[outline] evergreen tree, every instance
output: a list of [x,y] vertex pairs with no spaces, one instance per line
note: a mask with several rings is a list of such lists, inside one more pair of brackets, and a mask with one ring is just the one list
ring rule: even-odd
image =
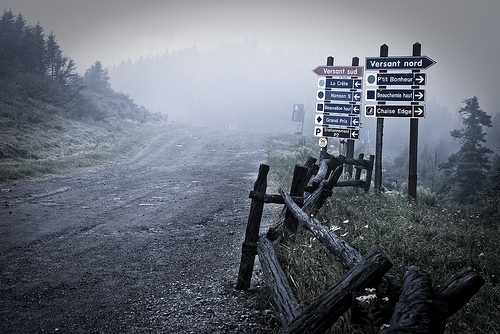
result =
[[63,66],[64,58],[61,50],[53,32],[51,32],[47,39],[45,53],[45,57],[44,61],[46,70],[49,75],[54,79],[58,77],[60,73],[62,66]]
[[42,26],[38,23],[34,26],[30,25],[25,29],[24,38],[23,51],[24,67],[27,72],[36,73],[44,73],[45,69],[44,63],[45,47],[45,37],[43,32],[44,30]]
[[90,89],[95,91],[104,93],[109,92],[110,88],[108,72],[102,65],[101,61],[96,61],[90,68],[85,71],[84,76],[84,81],[86,86]]
[[460,202],[473,202],[481,192],[485,189],[490,163],[488,154],[493,152],[482,144],[486,142],[483,127],[491,127],[491,116],[487,114],[480,108],[477,97],[475,97],[462,101],[466,105],[458,111],[462,116],[463,128],[459,130],[454,130],[450,132],[451,136],[462,141],[462,145],[458,152],[449,156],[448,161],[440,165],[440,169],[444,169],[449,173],[443,190],[447,190],[454,198]]
[[22,32],[17,29],[24,19],[18,20],[17,22],[15,15],[10,11],[4,10],[0,20],[0,77],[10,75],[17,72],[21,66],[18,58],[21,48],[20,44]]

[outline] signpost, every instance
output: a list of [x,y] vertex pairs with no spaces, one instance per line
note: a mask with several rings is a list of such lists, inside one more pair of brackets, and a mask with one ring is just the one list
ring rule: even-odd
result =
[[373,73],[367,72],[366,77],[366,84],[369,85],[406,85],[419,86],[426,85],[426,73]]
[[336,126],[355,127],[359,127],[360,123],[360,118],[356,116],[357,117],[351,116],[343,116],[324,114],[326,115],[317,115],[316,120],[315,118],[316,125],[329,125]]
[[314,130],[314,133],[316,137],[326,137],[344,139],[359,139],[359,129],[347,128],[338,128],[326,127],[316,126]]
[[[380,51],[380,57],[366,57],[365,62],[365,69],[379,71],[367,73],[365,84],[370,87],[376,85],[378,89],[366,89],[366,101],[376,101],[377,105],[365,105],[365,117],[377,117],[377,136],[375,170],[375,188],[381,192],[382,150],[383,124],[384,118],[410,118],[410,130],[408,192],[409,198],[416,199],[417,173],[418,120],[425,117],[425,105],[419,105],[425,101],[425,90],[419,88],[427,84],[427,74],[419,72],[432,66],[437,62],[426,56],[421,56],[421,43],[414,43],[412,56],[404,56],[388,57],[388,45],[382,45]],[[410,89],[387,89],[388,86],[411,86]],[[405,70],[411,70],[411,72],[399,72]],[[386,103],[398,102],[397,105]],[[409,102],[406,105],[400,102]]]
[[335,66],[319,66],[313,70],[317,75],[322,76],[326,76],[347,77],[362,77],[364,71],[363,67],[359,66]]
[[400,118],[425,118],[425,106],[421,105],[366,105],[365,108],[365,117],[380,117],[385,118],[389,117]]
[[361,89],[362,87],[362,80],[360,79],[331,79],[319,78],[318,81],[318,88],[332,88],[353,89]]
[[435,64],[436,62],[430,58],[426,56],[400,56],[396,57],[366,57],[366,70],[402,70],[406,69],[419,70],[424,70]]
[[[319,66],[312,71],[319,75],[318,82],[317,100],[316,109],[317,114],[315,120],[315,136],[324,137],[345,138],[351,141],[354,139],[359,139],[360,114],[361,106],[364,68],[358,65],[360,60],[354,57],[352,66],[333,66],[333,57],[329,57],[327,61],[332,61],[325,66]],[[325,145],[325,140],[321,139],[321,144]]]
[[407,101],[411,102],[414,101],[418,102],[425,101],[425,90],[417,89],[379,89],[375,90],[366,90],[366,100],[387,101]]
[[319,90],[317,96],[318,100],[333,101],[340,101],[349,102],[353,101],[356,102],[360,102],[362,97],[361,92],[353,91],[345,91]]
[[316,106],[316,112],[334,113],[343,114],[352,114],[359,115],[360,113],[361,108],[360,104],[352,104],[330,103],[317,103]]

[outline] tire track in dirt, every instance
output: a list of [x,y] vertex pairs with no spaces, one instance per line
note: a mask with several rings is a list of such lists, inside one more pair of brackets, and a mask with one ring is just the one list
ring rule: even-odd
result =
[[5,333],[27,332],[108,333],[234,333],[257,333],[265,331],[265,324],[259,323],[263,317],[246,306],[245,299],[234,288],[249,205],[248,193],[255,181],[247,176],[256,172],[265,155],[263,136],[196,128],[188,130],[175,129],[156,138],[132,160],[113,167],[63,178],[9,185],[10,192],[1,194],[0,233],[0,332]]

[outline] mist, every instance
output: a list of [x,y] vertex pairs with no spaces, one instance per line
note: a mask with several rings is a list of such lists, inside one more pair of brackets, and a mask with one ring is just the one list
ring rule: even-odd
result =
[[[141,58],[136,61],[123,61],[109,69],[111,86],[116,90],[131,95],[137,103],[155,112],[166,114],[169,121],[182,124],[187,127],[196,125],[215,127],[225,130],[248,131],[260,131],[278,135],[294,133],[301,128],[301,123],[292,122],[293,103],[304,103],[306,111],[303,132],[304,136],[313,136],[317,86],[317,76],[312,70],[317,66],[326,62],[326,57],[310,49],[285,50],[280,48],[267,51],[260,47],[258,41],[248,39],[240,43],[227,43],[207,51],[201,51],[195,47],[175,52],[166,52],[158,56]],[[433,147],[441,142],[453,145],[449,132],[460,125],[460,118],[457,110],[450,110],[433,97],[426,104],[426,118],[419,121],[420,146]],[[409,119],[385,119],[384,130],[384,150],[395,155],[403,150],[409,139]],[[361,117],[362,126],[356,146],[363,147],[365,154],[372,154],[375,150],[376,118]]]

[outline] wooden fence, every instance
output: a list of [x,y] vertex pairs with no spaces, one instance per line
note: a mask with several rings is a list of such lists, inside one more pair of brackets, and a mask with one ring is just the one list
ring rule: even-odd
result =
[[[329,156],[316,164],[316,159],[309,157],[304,166],[296,165],[290,193],[279,187],[279,194],[271,195],[266,194],[269,166],[262,164],[253,191],[250,192],[251,204],[236,289],[245,290],[249,288],[253,271],[255,256],[258,255],[265,278],[270,289],[282,323],[281,334],[298,333],[324,333],[347,311],[351,309],[351,321],[355,323],[366,321],[357,297],[366,288],[376,288],[377,301],[388,300],[377,313],[379,317],[376,323],[390,323],[390,327],[379,332],[380,334],[401,333],[443,333],[447,319],[462,307],[480,288],[485,282],[472,268],[466,268],[458,272],[436,290],[432,289],[430,274],[415,266],[409,268],[401,283],[386,274],[393,264],[378,246],[364,256],[331,230],[314,218],[327,198],[332,195],[334,187],[347,186],[359,187],[369,191],[373,166],[373,155],[366,161],[361,154],[358,159],[348,159],[342,156],[337,157]],[[302,310],[277,259],[273,244],[279,242],[283,228],[295,231],[299,228],[306,228],[334,254],[347,271],[345,275],[307,308]],[[285,219],[273,225],[264,233],[259,232],[263,210],[266,203],[284,204],[286,209]],[[352,164],[356,169],[355,180],[339,181],[345,164]],[[365,179],[361,180],[362,170],[365,170]]]

